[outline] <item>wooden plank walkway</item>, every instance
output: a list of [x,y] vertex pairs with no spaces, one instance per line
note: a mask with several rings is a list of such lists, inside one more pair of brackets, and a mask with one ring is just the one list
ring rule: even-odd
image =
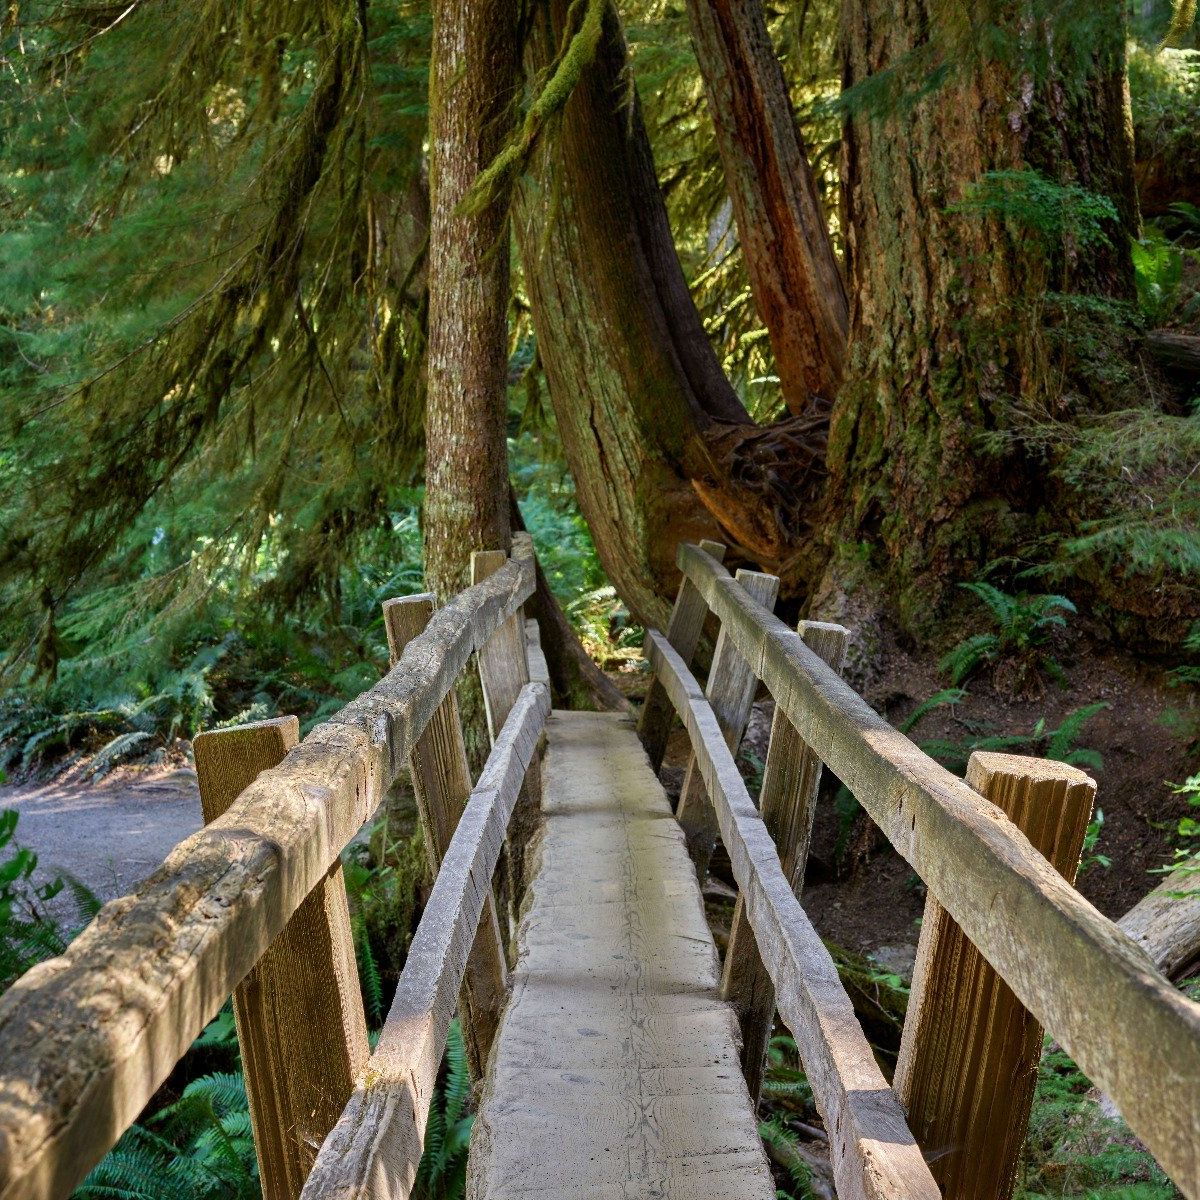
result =
[[564,1197],[598,1200],[768,1200],[775,1194],[739,1061],[736,1021],[730,1008],[718,999],[719,965],[684,838],[630,721],[620,715],[554,712],[547,725],[548,746],[543,768],[545,821],[539,848],[540,864],[520,929],[520,957],[472,1138],[468,1195],[476,1200]]

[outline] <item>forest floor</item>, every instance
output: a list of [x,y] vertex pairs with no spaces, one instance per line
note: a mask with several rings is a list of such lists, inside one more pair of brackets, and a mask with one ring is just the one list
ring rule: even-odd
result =
[[[1178,819],[1188,813],[1187,801],[1169,787],[1194,772],[1200,717],[1193,690],[1173,687],[1165,671],[1114,652],[1113,647],[1077,628],[1053,650],[1064,677],[1058,683],[1043,672],[1015,699],[1003,672],[974,679],[960,702],[932,709],[910,732],[915,742],[960,746],[963,758],[978,739],[1028,736],[1028,744],[1011,746],[1013,753],[1044,754],[1045,736],[1033,737],[1034,729],[1055,730],[1074,711],[1088,704],[1108,704],[1083,725],[1072,747],[1100,754],[1097,801],[1104,818],[1092,856],[1103,855],[1111,865],[1090,862],[1077,886],[1106,916],[1119,917],[1158,882],[1151,872],[1171,859]],[[19,841],[39,854],[39,879],[48,880],[61,871],[76,876],[105,901],[128,892],[155,869],[174,846],[201,826],[195,772],[180,757],[174,765],[120,768],[98,785],[64,775],[48,783],[0,787],[0,806],[20,812]],[[837,796],[837,781],[826,775],[817,816],[805,888],[805,906],[822,935],[845,949],[870,956],[903,976],[910,969],[924,903],[923,885],[857,805]],[[877,710],[897,725],[946,684],[928,653],[913,655],[884,630],[869,678],[853,681]],[[751,777],[765,760],[773,705],[767,698],[757,703],[740,755]],[[689,748],[681,729],[675,729],[663,774],[668,791],[678,792]],[[626,670],[612,676],[635,699],[648,676]]]
[[[1089,771],[1098,782],[1097,807],[1104,815],[1098,838],[1076,886],[1106,915],[1117,919],[1161,880],[1151,871],[1171,861],[1179,819],[1189,813],[1187,801],[1170,787],[1196,771],[1195,744],[1200,718],[1192,690],[1173,686],[1164,670],[1141,663],[1079,629],[1055,650],[1064,681],[1042,677],[1015,698],[1007,688],[1003,672],[973,680],[961,702],[932,709],[909,733],[918,744],[956,745],[964,758],[975,741],[1008,736],[1028,742],[1007,747],[1012,753],[1045,755],[1045,733],[1033,737],[1040,721],[1043,732],[1057,729],[1073,711],[1098,702],[1108,705],[1085,722],[1072,747],[1099,753],[1103,766]],[[804,893],[804,906],[823,937],[906,977],[910,972],[926,895],[921,882],[860,808],[837,796],[838,782],[826,774],[816,818]],[[855,682],[872,706],[896,726],[947,685],[928,652],[914,656],[884,631],[870,678]],[[765,759],[774,704],[760,698],[741,750],[741,760],[751,776]],[[682,731],[676,730],[668,751],[664,782],[677,795],[689,749]],[[1106,867],[1093,856],[1109,859]]]
[[[196,771],[184,766],[158,768],[123,767],[96,785],[66,775],[47,783],[0,787],[0,809],[15,809],[20,814],[17,841],[39,855],[35,881],[44,884],[65,873],[85,884],[103,902],[129,893],[159,866],[176,844],[202,826]],[[50,904],[53,915],[66,916],[72,905],[66,892]]]

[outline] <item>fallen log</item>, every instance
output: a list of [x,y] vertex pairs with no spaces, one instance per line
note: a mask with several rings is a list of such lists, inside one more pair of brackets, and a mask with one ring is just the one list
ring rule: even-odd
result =
[[1147,352],[1160,366],[1169,371],[1200,375],[1200,337],[1163,329],[1147,332],[1144,343]]
[[1196,855],[1170,874],[1118,921],[1119,928],[1147,953],[1158,969],[1169,978],[1200,957],[1200,855]]

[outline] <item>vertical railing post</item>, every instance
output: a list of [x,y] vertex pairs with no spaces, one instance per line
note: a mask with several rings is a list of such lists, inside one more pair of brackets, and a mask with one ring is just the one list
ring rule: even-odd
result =
[[[471,792],[472,784],[455,691],[451,688],[413,747],[408,760],[431,871],[435,878]],[[459,1005],[465,1045],[473,1078],[481,1080],[498,1027],[507,992],[508,977],[496,908],[489,881],[488,892],[460,990]],[[406,645],[426,628],[434,610],[434,598],[430,593],[388,600],[382,605],[392,665],[398,662]]]
[[[694,658],[708,612],[707,604],[696,587],[685,574],[681,579],[665,637],[689,668]],[[638,731],[655,774],[661,769],[675,712],[663,685],[656,678],[652,678],[639,716]],[[723,561],[726,547],[718,542],[705,540],[699,543],[701,549],[718,561]]]
[[[917,1141],[930,1158],[931,1170],[946,1200],[1009,1200],[1031,1109],[1043,1029],[931,894],[927,900],[894,1085]],[[970,759],[966,782],[1003,811],[1069,883],[1075,879],[1096,785],[1084,772],[1065,764],[1011,755],[977,752]]]
[[[753,669],[722,628],[718,638],[706,688],[706,695],[713,709],[730,750],[736,755],[749,718],[758,681]],[[692,752],[687,766],[677,811],[678,820],[684,831],[689,851],[702,883],[706,875],[718,834],[715,812],[706,790],[697,765],[696,756]],[[737,571],[735,579],[753,600],[769,610],[773,609],[780,582],[777,576],[742,569]]]
[[[501,625],[477,654],[478,668],[483,691],[490,738],[494,741],[521,689],[530,680],[527,642],[522,611],[518,610]],[[527,882],[526,875],[525,850],[532,842],[540,821],[541,797],[540,765],[536,758],[530,765],[508,828],[503,859],[508,907],[507,922],[510,944],[517,925]],[[470,565],[472,585],[478,584],[504,566],[509,559],[502,550],[473,551]],[[532,554],[532,545],[523,538],[523,553]]]
[[[370,1054],[341,863],[336,860],[324,880],[313,889],[257,964],[234,991],[234,1006],[264,1200],[292,1200],[299,1196],[320,1147],[348,1101]],[[223,814],[262,771],[277,765],[298,740],[298,719],[291,716],[196,735],[193,745],[204,821],[208,824]]]
[[[777,847],[783,870],[798,899],[801,893],[823,763],[801,737],[778,705],[774,714],[759,800],[760,814]],[[742,1064],[752,1101],[757,1104],[761,1090],[765,1062],[775,1014],[775,989],[762,959],[744,907],[744,898],[740,894],[735,906],[722,983],[722,996],[732,1004],[742,1029]],[[842,670],[849,634],[845,627],[821,622],[801,621],[797,629],[806,644],[836,672]]]

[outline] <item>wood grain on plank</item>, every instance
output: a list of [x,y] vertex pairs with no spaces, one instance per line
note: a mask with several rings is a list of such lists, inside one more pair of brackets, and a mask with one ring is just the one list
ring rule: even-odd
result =
[[[258,963],[234,990],[234,1013],[244,1072],[264,1200],[296,1200],[313,1163],[318,1149],[339,1116],[368,1057],[367,1032],[341,863],[337,861],[295,912]],[[276,766],[299,741],[299,720],[290,716],[198,734],[193,742],[202,809],[206,824],[222,815],[263,770]]]
[[[684,575],[681,580],[666,632],[667,639],[689,668],[694,658],[708,613],[708,606],[693,583]],[[652,678],[639,716],[638,733],[644,745],[653,770],[657,773],[661,768],[675,712],[662,685],[656,678]],[[704,540],[699,545],[717,561],[723,560],[726,548],[720,543]]]
[[1170,977],[1200,957],[1200,854],[1188,860],[1165,877],[1162,882],[1135,905],[1117,923],[1119,928],[1144,950],[1158,969]]
[[[758,681],[750,665],[723,630],[718,636],[705,693],[716,715],[726,742],[735,755],[748,722]],[[705,789],[693,749],[686,769],[677,810],[677,815],[701,883],[706,878],[717,835],[717,820]],[[736,573],[736,581],[754,601],[768,609],[773,609],[780,582],[777,576],[742,569]]]
[[628,718],[612,714],[554,712],[548,724],[544,769],[546,815],[539,846],[540,865],[522,923],[513,998],[506,1012],[472,1138],[467,1194],[476,1200],[539,1196],[667,1197],[671,1200],[769,1200],[774,1190],[739,1065],[733,1014],[718,998],[716,953],[680,831]]
[[939,1193],[894,1094],[882,1076],[829,953],[801,907],[782,868],[772,840],[749,795],[712,708],[694,678],[661,635],[648,630],[645,649],[689,733],[760,951],[775,988],[777,1008],[795,1039],[808,1081],[829,1135],[831,1159],[838,1195],[844,1200],[935,1200]]
[[[436,878],[472,788],[455,689],[451,689],[425,727],[410,754],[410,772],[417,800],[431,877]],[[482,1077],[507,996],[508,975],[494,897],[489,889],[460,992],[460,1013],[470,1072],[476,1080]],[[383,607],[390,656],[394,665],[409,642],[424,631],[435,609],[432,593],[387,600]]]
[[261,774],[222,817],[183,842],[133,895],[109,903],[63,955],[33,968],[0,999],[0,1043],[7,1048],[0,1069],[0,1199],[62,1200],[129,1126],[180,1058],[374,811],[427,723],[477,646],[533,592],[532,563],[513,562],[475,589],[463,593],[438,612],[385,679],[307,735],[279,766]]
[[517,800],[520,783],[533,756],[550,709],[549,689],[533,682],[521,690],[461,816],[412,943],[394,1000],[373,1056],[344,1113],[323,1146],[302,1195],[310,1200],[389,1199],[409,1195],[421,1155],[429,1106],[457,996],[509,820]]
[[[945,1200],[1007,1200],[1012,1195],[1032,1104],[1044,1030],[931,894],[925,907],[909,1005],[893,1085],[907,1113],[909,1125],[930,1158],[933,1173]],[[971,756],[966,781],[1004,812],[1067,881],[1073,884],[1093,804],[1096,785],[1085,773],[1067,764],[1009,755],[977,752]]]
[[[774,713],[758,806],[764,823],[777,848],[783,872],[798,899],[801,893],[821,776],[822,762],[797,733],[778,706]],[[750,1095],[758,1101],[775,1013],[775,990],[759,952],[745,909],[745,899],[740,893],[735,906],[723,970],[722,995],[734,1006],[742,1032],[742,1061]],[[819,622],[801,621],[798,629],[804,641],[834,670],[841,671],[849,635],[842,626]]]
[[1093,1082],[1111,1096],[1134,1131],[1187,1196],[1200,1198],[1200,1006],[1174,990],[1139,948],[1058,875],[1001,812],[894,729],[776,618],[751,604],[722,566],[695,546],[680,547],[679,561],[804,739],[845,784],[988,961]]
[[[494,739],[521,688],[530,681],[526,635],[522,614],[518,611],[501,624],[476,654],[490,735]],[[501,890],[508,900],[504,931],[509,945],[515,931],[525,890],[528,884],[525,854],[536,833],[540,817],[541,793],[539,765],[535,758],[526,776],[509,828],[504,860],[506,885]],[[473,584],[481,582],[503,568],[508,560],[502,551],[474,551],[471,557],[471,578]],[[527,533],[513,538],[514,561],[533,565],[532,545]]]

